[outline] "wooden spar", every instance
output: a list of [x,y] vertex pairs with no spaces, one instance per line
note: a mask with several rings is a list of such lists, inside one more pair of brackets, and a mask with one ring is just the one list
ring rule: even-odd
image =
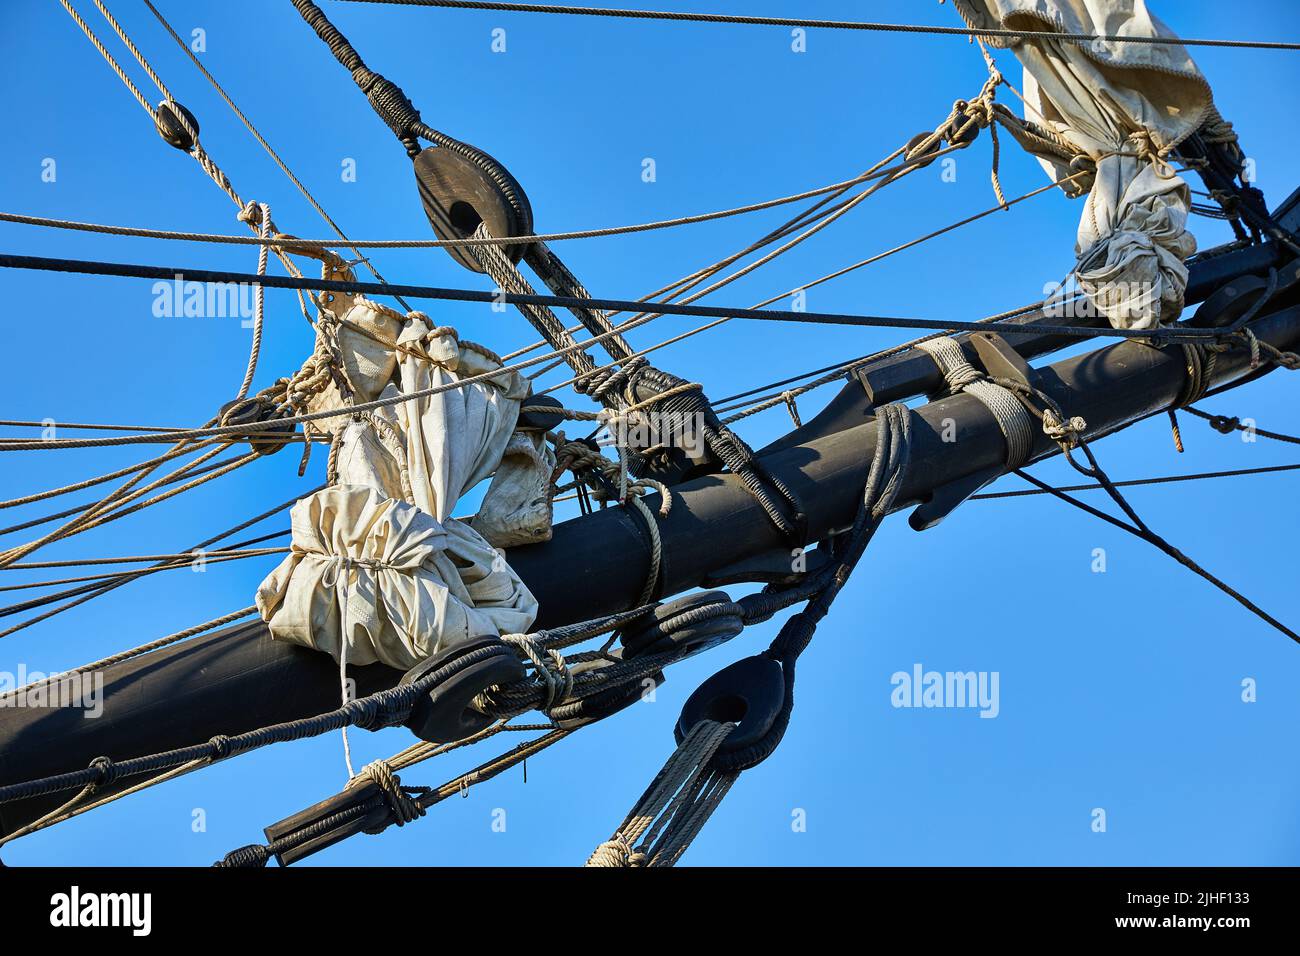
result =
[[[325,655],[270,640],[261,622],[237,626],[105,668],[103,714],[87,720],[79,708],[0,708],[0,785],[83,768],[99,755],[126,759],[330,710],[338,704],[337,666]],[[508,559],[541,602],[541,627],[582,620],[629,607],[637,599],[649,568],[648,548],[638,520],[624,509],[611,508],[558,524],[551,542],[512,550]],[[788,547],[735,477],[713,474],[675,487],[672,511],[660,522],[665,596],[704,584],[735,562]],[[1125,341],[1040,368],[1041,387],[1071,415],[1083,416],[1094,439],[1170,407],[1184,386],[1186,374],[1181,347],[1158,350],[1134,341]],[[975,398],[959,393],[916,409],[912,468],[898,507],[925,501],[953,482],[1003,466],[1006,443],[991,413]],[[810,542],[848,524],[855,512],[874,445],[874,427],[859,425],[761,456],[766,466],[791,486],[807,507]],[[1251,327],[1260,340],[1286,350],[1300,346],[1300,306],[1289,306],[1255,320]],[[0,806],[0,832],[10,832],[65,801],[72,794],[60,793]],[[1248,353],[1240,349],[1218,356],[1212,385],[1229,385],[1250,374]],[[401,675],[381,665],[353,669],[361,694],[391,685]],[[1057,446],[1040,434],[1035,441],[1035,460],[1060,452]],[[956,442],[944,442],[940,436],[948,419],[956,424]],[[117,781],[116,788],[139,781]]]

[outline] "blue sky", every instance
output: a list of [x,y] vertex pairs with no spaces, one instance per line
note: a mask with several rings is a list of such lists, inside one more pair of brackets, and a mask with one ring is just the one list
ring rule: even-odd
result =
[[[1293,759],[1300,649],[1152,548],[1060,503],[1042,498],[969,503],[935,530],[917,535],[898,517],[887,523],[800,664],[798,706],[781,750],[743,777],[683,861],[688,864],[1300,864],[1300,767]],[[978,92],[986,73],[977,49],[961,39],[812,31],[801,54],[782,30],[324,4],[370,66],[400,83],[431,125],[487,150],[507,164],[530,195],[539,232],[655,220],[738,205],[850,178]],[[0,210],[197,232],[242,232],[230,203],[189,159],[161,143],[143,113],[56,3],[8,0],[0,40],[0,93],[10,135],[0,153]],[[9,272],[3,418],[186,426],[201,423],[238,388],[250,342],[238,319],[157,319],[148,281]],[[414,826],[353,840],[313,859],[322,864],[577,864],[608,836],[670,752],[680,703],[713,671],[768,644],[777,621],[674,669],[655,699],[574,736],[518,770],[446,802]],[[355,238],[418,238],[429,234],[404,153],[286,0],[159,3],[181,34],[205,30],[207,65],[339,223]],[[333,735],[252,754],[117,803],[4,848],[10,864],[206,864],[345,783],[339,739]],[[977,318],[1031,301],[1069,270],[1079,205],[1054,192],[809,292],[809,310]],[[1130,499],[1155,529],[1294,626],[1292,474],[1133,490]],[[0,669],[62,670],[246,605],[275,557],[157,575],[3,640]],[[708,300],[745,306],[992,205],[986,139],[958,156],[956,182],[943,182],[937,165],[885,190],[816,238]],[[173,501],[42,551],[46,559],[176,551],[319,482],[323,454],[302,480],[288,451]],[[901,341],[896,331],[734,322],[661,352],[659,364],[721,396]],[[203,142],[245,197],[268,202],[281,228],[308,237],[329,232],[141,5],[118,0],[111,6],[201,125]],[[1300,185],[1288,94],[1300,80],[1296,53],[1195,49],[1224,116],[1234,122],[1272,204]],[[776,210],[683,229],[563,244],[560,254],[595,294],[634,299],[739,247],[782,219]],[[1116,479],[1295,461],[1286,446],[1223,436],[1188,418],[1180,457],[1161,417],[1096,445]],[[0,248],[10,252],[253,271],[252,249],[62,233],[0,223]],[[1290,2],[1174,3],[1152,7],[1182,35],[1296,39],[1300,18]],[[923,669],[999,673],[1000,713],[891,707],[891,674]],[[145,457],[131,449],[11,453],[0,458],[0,498],[71,482]],[[298,367],[313,342],[291,293],[272,290],[258,388]],[[1277,374],[1202,406],[1295,433],[1294,383]],[[431,316],[504,353],[535,338],[522,318],[477,306],[424,302]],[[389,250],[374,259],[390,280],[487,289],[439,250]],[[951,5],[900,2],[799,4],[805,15],[958,25]],[[1000,172],[1008,197],[1043,184],[1041,168],[1004,139]],[[406,782],[436,785],[491,751],[413,767]],[[402,749],[407,733],[352,734],[361,762]],[[790,428],[782,409],[749,419],[741,433],[757,447]],[[631,334],[640,347],[691,327],[671,316]],[[1203,247],[1226,238],[1221,223],[1195,220]],[[744,13],[789,14],[795,5],[751,0]],[[48,505],[2,511],[6,525],[53,510]],[[87,0],[77,5],[102,37],[109,29]],[[1071,478],[1059,461],[1036,467],[1048,481]],[[506,53],[491,52],[493,29],[506,29]],[[1243,679],[1257,682],[1257,702],[1241,701]],[[1095,548],[1106,549],[1107,572],[1092,572]],[[641,181],[643,159],[655,159],[656,182]],[[835,389],[804,399],[805,418]],[[998,54],[1009,78],[1021,79],[1012,56]],[[1106,832],[1093,832],[1094,808],[1106,810]],[[48,572],[5,572],[5,584]]]

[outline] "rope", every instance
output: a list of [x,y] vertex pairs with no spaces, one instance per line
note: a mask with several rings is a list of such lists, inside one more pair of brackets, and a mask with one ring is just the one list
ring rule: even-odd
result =
[[[1300,470],[1300,463],[1282,465],[1156,477],[1112,482],[1115,487],[1135,487],[1242,476],[1265,474]],[[1019,490],[973,494],[968,500],[985,500],[1033,496],[1050,493],[1043,489],[1023,489]],[[1105,485],[1099,482],[1056,487],[1058,491],[1069,492],[1105,489]]]
[[[191,125],[166,85],[125,31],[100,0],[94,0],[96,6],[115,32],[162,94],[170,113],[190,137],[192,144],[186,152],[196,160],[204,171],[241,211],[246,205],[226,175],[200,144],[198,131]],[[59,1],[88,39],[158,127],[162,124],[158,110],[151,106],[123,69],[68,0]],[[276,250],[277,256],[292,276],[302,275],[290,258],[280,250]]]
[[1196,408],[1189,407],[1184,409],[1188,413],[1203,419],[1209,423],[1211,427],[1223,434],[1229,434],[1233,431],[1249,431],[1253,434],[1286,443],[1300,444],[1300,437],[1291,436],[1254,427],[1243,424],[1239,418],[1211,414]]
[[0,846],[13,840],[122,799],[210,764],[210,760],[200,759],[178,766],[147,779],[88,803],[84,802],[95,793],[97,788],[94,784],[90,784],[66,803],[30,824],[0,838]]
[[[245,398],[251,386],[258,362],[263,334],[264,312],[264,287],[260,281],[254,287],[254,319],[252,339],[249,358],[245,374],[235,398],[240,401]],[[270,211],[268,204],[251,202],[239,213],[239,219],[260,229],[260,239],[269,239]],[[265,277],[268,263],[268,246],[263,244],[259,246],[257,270],[258,277]]]
[[[45,448],[95,447],[227,435],[262,428],[276,428],[350,414],[423,398],[536,365],[598,341],[603,336],[595,336],[568,348],[435,387],[339,409],[284,417],[270,422],[187,429],[160,436],[128,436],[78,440],[30,441],[0,441],[0,450],[31,450]],[[735,309],[653,302],[658,315],[669,314],[878,327],[972,331],[1024,332],[1023,325],[1005,322],[974,322],[766,310]],[[22,268],[118,275],[140,278],[167,278],[179,271],[174,267],[136,266],[0,254],[0,267]],[[1082,338],[1115,337],[1161,342],[1213,339],[1221,333],[1214,329],[1189,328],[1140,330],[1035,324],[1034,329],[1045,334]],[[371,283],[270,276],[263,281],[273,287],[382,294],[383,288]],[[638,308],[646,303],[606,299],[583,300],[541,295],[505,297],[513,303],[566,306],[572,304],[622,311]],[[398,290],[411,296],[475,302],[500,301],[494,293],[418,286],[399,286]],[[180,269],[196,281],[245,281],[258,278],[247,274]],[[617,328],[625,332],[633,323],[625,323]]]
[[[286,176],[327,224],[375,277],[378,281],[383,282],[384,278],[370,261],[360,253],[357,245],[349,241],[343,231],[252,123],[215,78],[202,63],[191,48],[176,32],[171,25],[150,0],[143,0],[146,6],[200,72]],[[228,237],[248,241],[266,243],[265,237]],[[399,297],[394,297],[409,312],[411,308]]]
[[[742,258],[785,237],[808,223],[823,219],[843,207],[847,200],[828,206],[850,188],[845,185],[736,252],[654,291],[639,300],[642,304],[662,295],[667,295],[666,301],[673,301]],[[864,172],[860,178],[864,180],[901,171],[904,166],[920,166],[928,160],[914,160],[890,169],[882,169],[886,163],[900,155],[904,149],[899,148]],[[511,353],[507,358],[512,359],[532,351],[546,344],[544,340]],[[638,313],[633,319],[623,323],[619,328],[626,330],[640,324],[640,319],[649,317],[649,313]],[[718,284],[724,285],[738,277],[735,273]],[[951,149],[962,148],[968,144],[955,144]],[[570,331],[579,331],[583,326],[574,326]]]
[[[977,331],[991,328],[983,323],[952,320],[712,306],[652,301],[529,294],[501,294],[476,290],[400,284],[383,285],[379,283],[270,275],[261,280],[269,287],[367,294],[391,294],[390,289],[412,297],[476,303],[595,308],[619,313],[647,309],[653,311],[653,317],[676,315],[706,318],[728,318],[873,328],[944,329],[952,331]],[[254,274],[171,266],[153,266],[122,263],[4,254],[0,254],[0,267],[148,279],[171,279],[178,271],[197,282],[243,282],[251,284],[260,278]],[[1222,330],[1196,327],[1164,328],[1147,330],[1061,325],[1036,325],[1034,329],[1048,334],[1087,338],[1101,337],[1136,338],[1154,342],[1213,341],[1223,336]],[[1024,331],[1013,324],[991,326],[992,331]],[[577,344],[582,348],[609,337],[608,332]],[[636,326],[631,321],[618,326],[612,331],[621,332]],[[542,361],[566,354],[562,348]],[[745,270],[769,260],[772,254]]]
[[[756,742],[733,752],[723,747],[735,725],[703,719],[685,733],[678,748],[610,840],[597,847],[588,862],[588,866],[671,866],[678,860],[742,772],[765,760],[781,742],[794,708],[795,665],[899,494],[910,459],[911,413],[904,405],[892,404],[878,409],[876,446],[857,515],[851,528],[832,545],[836,559],[811,580],[784,590],[769,590],[743,599],[739,609],[746,624],[763,620],[803,598],[809,603],[787,621],[763,656],[780,663],[784,683],[782,705],[768,732]],[[714,614],[730,613],[720,606]]]
[[[837,278],[887,257],[939,236],[1023,201],[1092,174],[1090,170],[1081,171],[1052,184],[1041,187],[1009,201],[1002,197],[1000,187],[996,185],[996,158],[994,178],[999,205],[876,255],[860,261],[757,303],[752,308],[761,308],[779,300]],[[966,147],[970,143],[957,138],[965,134],[968,129],[979,128],[981,112],[963,101],[958,101],[948,119],[935,132],[912,148],[913,158],[909,161],[916,165],[925,165],[946,152]],[[640,351],[635,355],[642,356],[657,349],[714,328],[726,322],[725,317]],[[941,130],[948,130],[955,141],[946,149],[931,153],[929,149]],[[741,276],[748,270],[743,270],[683,301],[689,303]],[[1001,79],[995,70],[994,74],[976,102],[991,102],[994,88]],[[784,401],[783,395],[779,399],[743,415],[733,416],[722,424],[728,424]],[[787,250],[812,234],[816,230],[811,230],[792,242],[785,245],[765,261]],[[839,375],[832,375],[804,390],[809,390],[837,379]],[[547,389],[546,394],[579,380],[573,379]],[[867,197],[869,191],[853,201]],[[893,157],[887,157],[879,166]],[[852,207],[847,204],[842,211]],[[900,173],[907,170],[899,167]],[[755,266],[763,264],[760,260]],[[842,210],[836,210],[836,216]]]
[[[981,29],[854,21],[755,16],[675,11],[658,11],[507,2],[489,2],[485,0],[347,0],[345,1],[488,11],[535,13],[736,25],[758,25],[981,38],[1023,39],[1027,32],[1002,29]],[[1031,34],[1035,40],[1051,40],[1084,43],[1106,42],[1283,50],[1300,50],[1300,42],[1206,39],[1110,34],[1083,34],[1034,30]]]
[[425,808],[409,796],[401,786],[401,781],[387,761],[379,759],[363,767],[360,777],[378,786],[393,815],[393,821],[399,828],[425,815]]
[[667,486],[653,479],[641,479],[629,482],[621,448],[618,462],[612,461],[584,442],[567,440],[562,432],[556,436],[556,463],[551,483],[554,490],[556,479],[566,470],[571,470],[580,482],[586,480],[594,490],[598,500],[608,500],[612,486],[617,488],[617,499],[620,504],[630,506],[640,514],[647,532],[650,547],[648,572],[645,585],[636,606],[643,606],[654,597],[660,584],[662,557],[662,542],[655,515],[638,496],[652,489],[660,494],[661,500],[658,517],[667,517],[674,498]]
[[[688,289],[693,285],[701,281],[701,277],[706,277],[721,268],[730,263],[735,261],[748,252],[760,247],[766,243],[782,236],[793,226],[797,224],[800,220],[805,218],[828,200],[823,200],[822,203],[815,205],[809,210],[806,211],[786,225],[775,230],[755,243],[737,253],[706,269],[699,272],[685,280],[679,280],[679,282],[658,291],[661,293],[669,289],[685,284],[685,288]],[[892,179],[929,160],[919,159],[892,170],[886,170],[882,173],[881,168],[890,160],[898,155],[902,151],[897,149],[894,153],[887,157],[865,172],[861,178],[868,178],[886,173],[890,175]],[[653,315],[642,313],[629,322],[623,324],[619,329],[622,330],[638,325],[653,318],[662,313],[658,313]],[[702,295],[740,277],[747,269],[725,278],[707,289],[698,294]],[[763,261],[768,261],[776,255],[790,248],[795,244],[811,235],[811,230],[798,237],[794,242],[788,243],[775,253],[765,258]],[[851,204],[864,198],[870,191],[864,193],[855,199],[849,201],[833,211],[828,215],[837,215],[851,208]],[[940,129],[944,129],[949,127],[953,121],[955,116],[955,111],[944,124],[941,124]],[[516,367],[522,367],[547,360],[543,357],[537,360],[531,360]],[[948,148],[950,149],[963,148],[969,143],[963,142],[959,142]],[[596,337],[592,341],[603,341],[604,337],[608,337],[608,332],[604,334]],[[535,345],[516,353],[515,355],[522,354],[539,346]],[[946,150],[942,150],[930,156],[931,161],[934,155],[938,155]]]
[[513,210],[521,232],[532,233],[532,212],[526,196],[517,182],[502,165],[486,153],[427,126],[421,119],[419,112],[396,84],[367,67],[357,52],[321,9],[309,0],[291,0],[302,18],[326,44],[339,64],[348,70],[359,90],[366,96],[374,110],[399,140],[413,159],[420,151],[418,138],[423,138],[468,160],[482,170]]
[[598,846],[587,861],[588,867],[614,867],[673,866],[738,776],[738,772],[718,773],[710,769],[710,764],[718,749],[735,728],[735,724],[703,720],[689,732],[611,838]]
[[[6,566],[47,545],[85,532],[130,515],[225,475],[261,457],[255,452],[232,460],[223,466],[154,496],[127,507],[123,507],[165,484],[169,484],[178,477],[222,451],[222,446],[205,452],[192,462],[172,474],[156,480],[127,494],[114,493],[86,510],[81,516],[38,538],[0,553],[0,567]],[[119,492],[129,486],[123,485]]]
[[[849,210],[873,190],[866,191],[858,196],[829,205],[850,188],[846,186],[811,206],[740,250],[716,262],[655,291],[638,301],[640,307],[660,295],[667,295],[666,301],[673,301],[744,257],[786,237],[810,224],[820,223]],[[862,176],[863,180],[888,176],[892,181],[944,154],[966,148],[970,142],[955,142],[944,149],[911,159],[892,167],[885,165],[904,153],[906,147],[900,147],[865,171]],[[742,277],[753,269],[734,272],[684,301],[689,303]],[[765,264],[805,240],[814,233],[808,230],[754,266]],[[662,314],[639,311],[631,319],[620,326],[621,331],[633,328]],[[704,331],[721,323],[712,323],[664,344]],[[951,115],[939,129],[946,129],[951,120]],[[521,354],[539,346],[532,346],[513,354]]]
[[1014,393],[992,381],[968,362],[960,344],[948,335],[918,342],[915,347],[931,356],[942,374],[951,392],[966,392],[980,401],[992,414],[1005,438],[1007,446],[1007,466],[1015,469],[1026,462],[1032,453],[1034,438],[1034,419]]
[[[550,248],[543,243],[536,243],[526,248],[525,259],[553,294],[590,300],[591,294]],[[614,328],[610,321],[609,315],[598,309],[569,306],[568,310],[578,319],[581,326],[593,334],[609,334],[602,342],[602,346],[614,361],[625,361],[632,352],[632,348]]]
[[[0,501],[0,509],[8,508],[44,500],[81,490],[139,471],[148,470],[182,455],[190,453],[198,447],[202,447],[209,442],[201,442],[192,447],[183,446],[149,460],[75,483],[11,499]],[[6,534],[40,522],[28,522],[21,525],[0,529],[0,534]],[[84,509],[78,508],[56,516],[61,517]],[[126,426],[126,430],[142,430]]]
[[[719,401],[719,411],[732,411],[736,409],[747,409],[723,420],[725,424],[730,424],[785,402],[786,391],[748,401],[737,401],[771,389],[779,388],[812,376],[820,376],[816,380],[788,391],[791,396],[796,398],[825,385],[840,381],[857,370],[868,367],[886,358],[901,354],[915,347],[919,342],[938,337],[944,333],[937,332],[930,335],[915,339],[845,362],[838,363],[747,390]],[[980,323],[990,323],[1019,316],[1040,309],[1046,304],[1045,300],[980,319]],[[726,406],[729,401],[736,405]]]
[[[0,637],[4,637],[85,603],[135,579],[130,577],[121,577],[103,583],[82,596],[35,617],[31,618],[0,632]],[[195,545],[191,550],[198,551],[218,542],[293,506],[299,500],[296,496],[277,505]],[[305,493],[309,496],[325,486],[319,486]],[[47,596],[47,600],[58,600],[62,595]]]
[[[0,586],[0,592],[44,588],[81,582],[141,576],[161,570],[172,570],[191,566],[196,558],[201,557],[209,564],[216,564],[253,557],[288,553],[290,548],[279,548],[253,549],[237,552],[220,552],[210,556],[190,555],[180,555],[170,560],[178,563],[171,563],[164,567],[144,569],[126,572],[110,572],[78,576],[67,578]],[[12,570],[15,568],[11,565],[0,570]]]
[[[56,561],[25,562],[8,565],[0,570],[7,571],[65,567],[84,567],[109,564],[140,563],[164,561],[191,560],[200,555],[195,552],[177,552],[179,553],[85,558]],[[253,549],[241,551],[223,551],[223,553],[236,553],[247,556],[253,556],[266,553],[273,553],[286,549]],[[274,533],[266,537],[282,536],[291,532],[286,531]]]
[[1068,447],[1063,447],[1066,459],[1075,470],[1101,484],[1111,498],[1127,514],[1131,524],[1097,509],[1036,478],[1021,469],[1016,469],[1014,473],[1038,488],[1149,543],[1212,584],[1262,620],[1294,641],[1300,644],[1300,634],[1280,622],[1242,594],[1201,566],[1147,526],[1119,491],[1117,486],[1102,469],[1086,443],[1079,439],[1076,444],[1088,459],[1088,466],[1081,465],[1075,460]]
[[563,655],[556,649],[542,649],[536,638],[528,634],[502,635],[502,641],[518,650],[533,666],[533,673],[542,683],[545,693],[540,709],[547,714],[552,708],[568,699],[574,689],[574,676],[570,671]]
[[207,742],[140,757],[117,761],[107,757],[98,757],[87,769],[0,786],[0,804],[96,784],[104,787],[119,779],[158,771],[201,759],[221,759],[275,744],[313,737],[339,729],[354,726],[372,730],[399,724],[405,721],[419,696],[449,677],[498,652],[490,646],[471,651],[449,664],[413,682],[350,701],[340,708],[312,717],[278,723],[236,735],[215,737]]
[[[595,364],[591,358],[577,346],[574,339],[552,311],[544,305],[525,305],[516,303],[519,310],[554,349],[563,351],[565,360],[576,373],[584,374],[594,370]],[[535,296],[536,292],[501,248],[489,245],[473,246],[470,252],[505,296]],[[479,239],[492,239],[486,222],[480,222],[472,237]]]
[[785,196],[717,211],[637,224],[560,232],[507,237],[473,237],[449,239],[353,240],[346,237],[314,239],[282,236],[265,239],[260,237],[187,231],[176,231],[83,222],[11,213],[0,213],[0,221],[28,225],[129,237],[230,244],[265,244],[288,250],[326,248],[344,246],[360,255],[361,248],[453,248],[487,246],[505,246],[619,236],[713,221],[776,207],[843,190],[881,176],[877,173],[861,175],[848,180]]
[[145,644],[75,668],[48,677],[0,695],[0,699],[23,694],[35,686],[53,681],[65,679],[76,674],[97,671],[169,645],[174,644],[249,616],[257,612],[256,606],[251,606],[193,626]]

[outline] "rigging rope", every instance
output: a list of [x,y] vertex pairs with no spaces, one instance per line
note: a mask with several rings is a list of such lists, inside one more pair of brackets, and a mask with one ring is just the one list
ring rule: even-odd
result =
[[[176,32],[171,25],[150,0],[143,0],[146,6],[200,72],[286,176],[345,245],[355,253],[357,261],[365,265],[378,281],[385,282],[384,278],[370,260],[361,254],[356,244],[351,242],[339,226],[258,130],[215,78],[202,63],[191,48]],[[233,239],[243,239],[264,243],[269,240],[263,237],[229,237]],[[409,312],[411,307],[399,297],[394,298]]]
[[[185,151],[198,162],[202,169],[242,212],[247,206],[226,175],[199,142],[198,132],[185,116],[184,112],[161,79],[120,25],[100,0],[94,0],[96,6],[162,94],[169,113],[190,137],[190,146]],[[59,1],[98,52],[152,119],[156,127],[161,128],[160,110],[151,105],[120,64],[111,54],[68,0]],[[301,273],[285,252],[276,250],[277,256],[291,275],[300,277]]]
[[793,713],[796,663],[861,558],[879,526],[896,501],[910,464],[911,412],[905,405],[891,404],[878,409],[875,447],[858,512],[852,527],[830,546],[835,557],[809,581],[784,589],[768,589],[747,599],[745,621],[762,621],[799,599],[808,601],[805,607],[786,621],[768,649],[759,657],[778,664],[783,691],[779,709],[764,733],[746,744],[728,748],[726,741],[736,725],[706,718],[689,727],[678,724],[679,747],[613,836],[592,853],[588,866],[672,866],[681,856],[740,774],[771,756],[783,738]]
[[738,777],[738,771],[717,771],[709,765],[736,724],[705,720],[693,727],[610,840],[598,846],[587,861],[588,867],[612,867],[673,866]]
[[[0,632],[0,638],[4,637],[87,602],[129,582],[132,578],[125,577],[107,581],[85,594]],[[296,495],[289,499],[200,542],[188,550],[199,551],[250,527],[274,515],[291,508],[300,498]],[[322,485],[303,493],[308,496],[326,487]],[[241,542],[241,547],[265,539],[254,539],[250,541]]]
[[[1300,470],[1300,463],[1239,469],[1135,479],[1111,482],[1116,487],[1137,487],[1232,477],[1286,472]],[[1032,488],[999,492],[979,493],[972,495],[968,500],[984,500],[1014,498],[1052,493],[1042,488]],[[1056,487],[1056,491],[1067,492],[1105,489],[1105,485],[1099,482]]]
[[[402,395],[357,404],[349,408],[288,416],[272,421],[187,429],[164,436],[144,435],[44,441],[0,440],[0,451],[52,448],[92,447],[206,437],[281,427],[371,410],[440,393],[488,379],[505,371],[518,371],[602,339],[604,333],[565,349],[450,383]],[[998,322],[969,322],[878,316],[844,315],[797,311],[740,309],[655,302],[650,304],[658,313],[709,317],[838,324],[865,327],[885,327],[958,331],[1023,331],[1023,326]],[[1223,332],[1212,328],[1183,327],[1140,330],[1074,326],[1035,325],[1040,333],[1081,338],[1139,338],[1152,343],[1174,343],[1218,340]],[[159,267],[15,256],[0,253],[0,267],[25,268],[117,275],[140,278],[167,278],[179,271],[174,267]],[[376,283],[269,276],[263,281],[272,286],[346,292],[381,292]],[[506,297],[516,304],[579,306],[621,311],[638,308],[646,303],[607,299],[588,300],[539,295]],[[484,291],[401,285],[400,291],[413,296],[473,302],[499,302],[502,296]],[[246,281],[257,277],[244,274],[203,270],[181,270],[197,281]],[[630,321],[614,328],[622,332],[633,325]]]
[[[848,180],[789,195],[731,208],[669,219],[628,225],[509,237],[471,237],[452,239],[356,240],[341,237],[337,240],[279,236],[265,239],[255,236],[164,230],[108,224],[91,223],[12,213],[0,213],[0,221],[19,224],[131,237],[230,244],[266,244],[287,250],[324,248],[344,246],[358,253],[361,248],[458,248],[480,246],[503,246],[618,236],[653,231],[718,220],[769,209],[844,190],[882,176],[883,172],[863,174]],[[916,160],[904,165],[919,165],[922,161]]]
[[1204,568],[1145,525],[1097,463],[1086,444],[1080,443],[1080,447],[1088,458],[1090,467],[1080,466],[1067,452],[1066,458],[1078,472],[1096,480],[1129,517],[1131,524],[1097,509],[1044,482],[1024,471],[1017,469],[1014,473],[1043,491],[1149,543],[1212,584],[1262,620],[1295,642],[1300,644],[1300,635],[1269,614],[1249,599]]
[[[395,5],[488,11],[534,13],[736,25],[757,25],[980,38],[1019,39],[1027,32],[1002,29],[982,29],[873,22],[741,15],[675,11],[663,11],[473,0],[342,0],[342,2],[363,2]],[[1184,38],[1111,34],[1082,34],[1034,30],[1034,39],[1079,42],[1113,42],[1276,50],[1300,50],[1300,42]]]

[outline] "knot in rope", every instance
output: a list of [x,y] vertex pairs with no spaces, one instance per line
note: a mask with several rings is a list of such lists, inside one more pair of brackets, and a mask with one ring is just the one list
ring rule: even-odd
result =
[[535,636],[530,634],[502,635],[502,641],[520,651],[533,665],[534,672],[543,685],[545,695],[540,710],[547,712],[570,697],[574,687],[574,678],[563,655],[557,649],[543,649],[538,643]]
[[253,226],[259,225],[269,220],[269,209],[267,205],[250,199],[237,214],[237,220]]
[[[386,760],[379,759],[363,767],[358,779],[366,779],[375,784],[381,792],[394,816],[394,821],[399,828],[425,815],[427,809],[405,792],[401,785],[400,779]],[[375,833],[387,826],[386,822]]]
[[1042,425],[1044,433],[1051,439],[1064,447],[1073,448],[1078,444],[1087,428],[1087,423],[1083,418],[1076,416],[1066,419],[1050,407],[1044,408]]
[[99,787],[109,785],[117,779],[118,769],[112,758],[100,756],[93,759],[88,767],[95,772],[94,786]]
[[1221,415],[1214,415],[1207,420],[1212,428],[1222,434],[1227,435],[1240,428],[1241,423],[1238,417],[1229,417]]
[[1159,147],[1149,129],[1144,128],[1135,131],[1128,136],[1128,141],[1133,145],[1137,158],[1151,164],[1157,176],[1162,179],[1172,179],[1177,175],[1176,171],[1167,159],[1171,152],[1169,147]]
[[637,867],[645,867],[648,862],[647,854],[630,846],[621,834],[597,846],[587,861],[587,866],[616,868]]
[[231,752],[231,738],[225,735],[215,735],[209,739],[208,743],[212,748],[212,759],[217,760],[223,759],[229,756]]
[[792,390],[786,390],[781,393],[780,398],[786,405],[792,421],[796,428],[802,427],[802,422],[797,403],[797,397],[798,393]]

